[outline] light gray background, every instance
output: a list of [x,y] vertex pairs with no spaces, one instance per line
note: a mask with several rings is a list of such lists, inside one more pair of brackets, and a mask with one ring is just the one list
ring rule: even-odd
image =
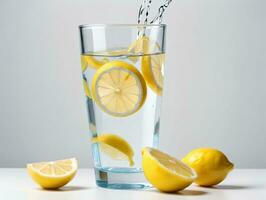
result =
[[[223,150],[239,168],[259,168],[266,167],[265,145],[266,141],[266,41],[265,37],[266,33],[266,4],[264,0],[174,0],[163,21],[168,25],[167,36],[167,60],[165,89],[161,133],[161,149],[180,158],[193,148],[204,146],[211,146]],[[83,96],[79,58],[79,38],[77,26],[84,23],[136,23],[137,9],[141,1],[123,0],[45,0],[0,0],[0,7],[0,167],[24,167],[27,162],[65,158],[73,156],[77,157],[83,167],[92,166],[91,153],[89,142],[85,104]]]

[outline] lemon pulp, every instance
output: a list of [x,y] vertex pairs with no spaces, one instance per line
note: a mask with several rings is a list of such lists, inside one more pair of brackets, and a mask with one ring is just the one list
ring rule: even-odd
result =
[[142,76],[139,72],[134,66],[127,63],[123,61],[112,61],[104,65],[94,74],[92,82],[92,95],[98,106],[104,111],[109,114],[113,116],[119,117],[123,117],[128,116],[136,112],[140,109],[144,102],[146,98],[147,88],[144,80]]

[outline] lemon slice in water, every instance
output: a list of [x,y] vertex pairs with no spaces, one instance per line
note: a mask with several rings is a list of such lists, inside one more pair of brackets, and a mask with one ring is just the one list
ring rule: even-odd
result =
[[88,67],[95,69],[98,69],[99,68],[104,64],[109,61],[107,58],[99,60],[100,59],[95,58],[95,56],[87,55],[81,55],[81,62],[82,72],[85,72]]
[[75,175],[78,167],[77,160],[74,158],[70,158],[72,159],[58,160],[59,161],[41,162],[37,163],[27,164],[27,169],[30,175],[34,181],[42,187],[46,189],[56,189],[61,187],[68,183]]
[[127,63],[123,61],[113,61],[108,63],[107,63],[97,70],[93,77],[92,84],[92,94],[93,98],[99,107],[105,112],[113,116],[119,117],[123,117],[128,116],[138,111],[141,107],[145,101],[146,97],[147,90],[145,81],[140,73],[134,66]]
[[134,163],[133,158],[134,154],[133,150],[127,141],[120,137],[120,136],[113,134],[103,134],[99,136],[92,138],[92,142],[94,143],[98,143],[100,146],[100,150],[104,153],[110,157],[115,160],[128,160],[131,167],[132,165],[133,167]]
[[[163,76],[164,58],[164,54],[161,54],[161,52],[159,44],[154,41],[153,41],[146,36],[140,36],[136,41],[132,43],[128,49],[128,51],[133,53],[136,54],[142,55],[141,63],[141,67],[144,78],[146,81],[148,85],[157,95],[161,95],[162,94],[163,84]],[[152,55],[147,55],[150,54]]]
[[149,87],[158,95],[162,95],[163,85],[163,81],[164,77],[163,76],[164,58],[164,54],[159,54],[157,55],[143,56],[141,63],[141,67],[143,75]]
[[145,36],[141,36],[129,46],[128,51],[132,53],[141,55],[146,54],[152,54],[158,52],[160,48],[158,44],[154,41],[152,41],[149,37]]

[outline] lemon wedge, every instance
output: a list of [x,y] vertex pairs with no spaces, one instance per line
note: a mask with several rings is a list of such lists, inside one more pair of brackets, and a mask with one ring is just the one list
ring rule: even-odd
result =
[[142,35],[128,47],[128,51],[132,53],[141,55],[146,54],[153,54],[157,52],[160,48],[158,44],[154,41],[152,41],[149,37]]
[[115,160],[127,160],[129,161],[129,165],[132,166],[134,165],[133,156],[134,156],[134,152],[133,150],[127,141],[119,136],[114,134],[102,134],[102,135],[92,138],[92,142],[94,143],[98,143],[100,146],[100,150],[104,153],[110,157]]
[[212,148],[199,148],[193,150],[185,156],[185,157],[181,160],[188,165],[196,171],[198,175],[198,177],[195,181],[195,183],[201,186],[211,186],[216,185],[223,181],[226,177],[228,173],[232,170],[234,166],[222,152],[216,149]]
[[61,187],[68,183],[68,182],[72,180],[76,173],[78,166],[77,161],[74,157],[70,159],[60,160],[56,161],[44,162],[35,163],[27,164],[27,168],[28,172],[34,181],[42,187],[46,189],[56,189]]
[[123,61],[112,61],[107,63],[97,70],[93,77],[92,84],[92,94],[93,98],[99,107],[105,112],[113,116],[119,117],[123,117],[131,115],[139,110],[145,101],[147,92],[146,84],[145,81],[140,73],[134,66]]
[[169,155],[162,152],[158,150],[153,148],[146,147],[142,149],[142,167],[144,171],[144,174],[148,181],[155,187],[161,191],[168,192],[173,192],[182,190],[190,185],[194,181],[197,176],[194,170],[185,164]]
[[99,68],[104,64],[109,61],[108,59],[104,59],[100,60],[96,59],[95,56],[87,55],[81,55],[81,62],[82,72],[85,72],[88,67],[95,69],[98,69]]

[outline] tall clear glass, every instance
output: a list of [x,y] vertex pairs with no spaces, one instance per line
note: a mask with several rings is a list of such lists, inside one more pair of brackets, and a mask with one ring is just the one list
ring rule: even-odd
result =
[[82,77],[88,112],[89,130],[91,137],[95,172],[97,185],[101,187],[124,189],[129,189],[144,188],[149,186],[144,177],[141,165],[141,151],[144,146],[158,147],[161,105],[163,90],[165,46],[165,32],[166,26],[162,24],[152,25],[126,24],[113,24],[111,25],[80,25]]

